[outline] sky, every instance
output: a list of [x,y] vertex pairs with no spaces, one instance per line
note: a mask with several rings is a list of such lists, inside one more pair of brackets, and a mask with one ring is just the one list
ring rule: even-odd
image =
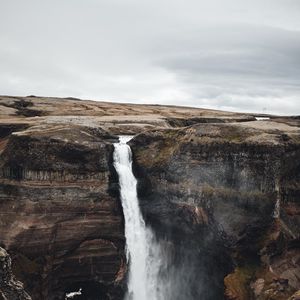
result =
[[286,114],[300,114],[300,0],[254,0],[248,1],[232,0],[50,0],[0,0],[0,95],[33,95],[67,97],[121,102],[171,104],[247,112]]

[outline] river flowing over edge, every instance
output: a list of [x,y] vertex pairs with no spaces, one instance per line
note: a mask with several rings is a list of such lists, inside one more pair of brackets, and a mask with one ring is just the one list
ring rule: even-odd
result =
[[114,144],[115,149],[114,154],[114,166],[119,176],[120,194],[125,221],[126,252],[127,260],[129,263],[128,286],[128,291],[125,298],[127,300],[159,300],[168,299],[167,294],[168,286],[161,276],[164,272],[164,261],[161,248],[155,238],[151,228],[146,227],[140,208],[137,193],[137,181],[132,171],[132,155],[130,147],[126,143],[133,137],[129,136],[119,136],[119,143]]

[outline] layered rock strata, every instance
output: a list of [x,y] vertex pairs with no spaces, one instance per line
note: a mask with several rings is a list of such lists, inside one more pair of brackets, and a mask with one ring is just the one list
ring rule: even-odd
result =
[[14,272],[18,279],[22,280],[33,299],[64,299],[65,293],[82,289],[86,295],[85,299],[96,299],[100,296],[104,299],[121,299],[123,291],[123,282],[125,270],[124,249],[123,216],[117,196],[117,179],[111,168],[112,153],[113,149],[112,142],[115,137],[102,130],[80,126],[47,125],[31,127],[22,131],[14,132],[1,141],[0,170],[0,208],[1,214],[0,227],[1,245],[11,252]]
[[299,129],[295,127],[284,127],[284,131],[278,130],[276,123],[268,122],[265,126],[250,124],[200,124],[175,130],[153,130],[139,135],[130,143],[133,149],[136,167],[135,171],[140,183],[139,191],[143,213],[148,223],[165,239],[174,241],[182,264],[189,262],[185,254],[191,252],[194,259],[192,263],[190,278],[195,293],[190,299],[222,299],[224,283],[226,299],[286,299],[300,288],[299,273],[300,267],[299,234],[300,230],[299,189],[300,159],[300,142]]
[[[33,299],[64,299],[66,293],[82,290],[76,299],[122,299],[126,288],[126,264],[124,252],[124,222],[118,194],[118,179],[112,165],[114,134],[139,134],[131,143],[134,155],[135,173],[139,180],[139,192],[143,213],[148,224],[153,227],[165,248],[167,273],[172,276],[172,300],[193,299],[224,299],[249,299],[297,299],[299,286],[299,234],[300,230],[299,207],[300,173],[299,160],[299,117],[280,117],[226,112],[185,107],[124,104],[29,96],[19,97],[0,96],[0,245],[11,253],[13,271]],[[271,118],[264,121],[254,121],[257,116]]]

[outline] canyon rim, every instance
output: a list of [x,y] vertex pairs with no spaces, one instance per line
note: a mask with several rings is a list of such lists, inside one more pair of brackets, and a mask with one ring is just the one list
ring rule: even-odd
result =
[[[65,98],[0,96],[0,299],[62,300],[69,297],[73,299],[136,299],[128,286],[129,281],[140,279],[129,274],[134,255],[129,247],[123,199],[136,199],[139,210],[136,214],[142,233],[137,237],[148,241],[144,272],[154,275],[160,279],[150,281],[150,290],[156,290],[155,295],[140,296],[146,299],[227,300],[270,300],[299,299],[300,281],[300,257],[299,244],[300,222],[300,116],[280,116],[261,114],[247,114],[177,106],[122,104]],[[125,181],[133,182],[130,190],[122,194],[121,171],[116,168],[115,150],[121,136],[133,136],[124,146],[122,156],[126,166]]]

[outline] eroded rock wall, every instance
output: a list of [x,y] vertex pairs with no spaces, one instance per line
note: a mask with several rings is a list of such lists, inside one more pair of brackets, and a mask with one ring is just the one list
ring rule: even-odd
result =
[[138,136],[131,142],[136,164],[136,173],[140,181],[139,191],[143,213],[147,221],[162,237],[175,241],[179,250],[178,255],[185,265],[187,251],[192,253],[194,259],[192,264],[198,267],[189,269],[194,273],[189,284],[194,287],[195,295],[190,299],[224,299],[223,288],[225,283],[225,296],[229,299],[278,299],[285,299],[299,288],[299,204],[297,200],[299,189],[298,181],[299,175],[300,155],[299,132],[288,134],[275,130],[261,130],[235,124],[200,124],[177,130],[153,130]]
[[299,149],[299,117],[292,118],[269,116],[272,120],[256,122],[254,116],[234,113],[188,108],[136,105],[36,97],[0,97],[0,246],[7,248],[12,256],[14,272],[34,299],[63,299],[65,292],[84,290],[81,299],[122,299],[125,287],[124,227],[122,212],[118,198],[118,179],[112,167],[112,142],[117,138],[99,127],[116,134],[142,133],[132,141],[135,163],[135,172],[139,180],[139,194],[145,219],[155,230],[165,247],[168,263],[168,272],[173,278],[171,289],[172,300],[193,299],[224,299],[224,293],[227,299],[270,299],[281,300],[296,296],[299,285],[299,192],[300,188]]
[[117,195],[117,179],[112,166],[113,139],[117,138],[100,129],[93,129],[81,126],[52,125],[45,127],[37,126],[11,134],[2,141],[0,160],[0,244],[12,254],[14,272],[18,279],[22,280],[33,299],[64,299],[65,292],[77,291],[81,287],[86,295],[86,299],[93,299],[100,296],[104,299],[121,299],[123,293],[125,268],[123,215]]

